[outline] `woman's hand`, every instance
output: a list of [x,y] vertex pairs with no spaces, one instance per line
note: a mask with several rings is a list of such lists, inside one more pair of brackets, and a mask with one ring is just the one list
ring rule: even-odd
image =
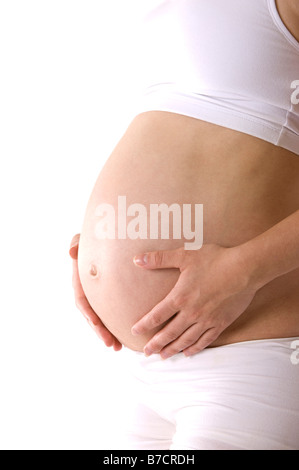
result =
[[181,273],[175,286],[167,296],[139,321],[132,327],[132,334],[143,334],[166,322],[165,326],[148,342],[144,349],[145,354],[160,353],[162,358],[170,357],[179,352],[183,351],[185,355],[190,356],[204,349],[217,339],[221,333],[239,317],[251,303],[257,290],[251,283],[249,267],[244,263],[239,247],[231,248],[226,248],[216,245],[204,245],[201,249],[188,251],[181,248],[175,250],[151,252],[134,258],[134,263],[144,269],[178,268]]
[[107,347],[113,346],[114,350],[118,351],[122,349],[122,345],[110,332],[103,324],[100,319],[94,311],[90,305],[85,295],[80,281],[78,269],[78,252],[80,236],[79,233],[73,237],[70,248],[69,253],[73,261],[73,286],[75,294],[75,300],[77,308],[79,309],[95,332],[104,342]]

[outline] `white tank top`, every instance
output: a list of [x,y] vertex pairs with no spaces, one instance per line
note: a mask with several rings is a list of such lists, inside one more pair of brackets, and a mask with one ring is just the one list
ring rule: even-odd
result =
[[141,31],[141,37],[136,38],[140,45],[139,68],[142,72],[141,76],[143,91],[137,110],[138,113],[153,110],[161,110],[186,115],[249,134],[291,151],[299,155],[299,43],[291,34],[282,21],[278,13],[275,0],[166,0],[145,16]]

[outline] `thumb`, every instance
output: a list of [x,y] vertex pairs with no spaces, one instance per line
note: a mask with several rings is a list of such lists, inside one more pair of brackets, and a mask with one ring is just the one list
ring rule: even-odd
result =
[[70,246],[69,253],[72,259],[76,260],[78,257],[78,250],[80,238],[80,234],[76,234],[72,239]]
[[180,268],[182,261],[184,253],[184,248],[181,248],[173,250],[163,250],[144,253],[138,255],[134,257],[133,261],[135,265],[149,269],[155,269],[176,268]]

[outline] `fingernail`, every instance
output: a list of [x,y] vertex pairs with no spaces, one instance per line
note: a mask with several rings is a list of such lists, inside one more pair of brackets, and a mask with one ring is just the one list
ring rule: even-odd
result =
[[163,360],[167,359],[171,357],[171,354],[163,352],[160,354],[160,355]]
[[144,347],[144,353],[146,357],[147,355],[147,357],[151,355],[153,353],[151,349],[146,347],[145,349]]
[[136,336],[140,334],[139,330],[137,328],[133,327],[131,330],[132,335]]
[[69,250],[69,254],[72,258],[73,257],[77,256],[78,250],[78,245],[76,244],[74,245],[72,245]]
[[143,266],[147,264],[148,259],[147,254],[143,254],[145,255],[139,255],[134,257],[134,263],[138,265],[139,266]]

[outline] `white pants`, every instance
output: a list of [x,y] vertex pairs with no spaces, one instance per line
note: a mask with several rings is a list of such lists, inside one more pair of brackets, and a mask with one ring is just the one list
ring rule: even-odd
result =
[[187,358],[181,353],[163,362],[158,354],[147,358],[142,354],[126,349],[122,352],[127,376],[126,385],[130,398],[130,405],[126,402],[122,404],[126,411],[126,435],[122,443],[122,449],[163,450],[299,450],[299,363],[299,352],[299,338],[248,341],[207,349],[194,356]]

